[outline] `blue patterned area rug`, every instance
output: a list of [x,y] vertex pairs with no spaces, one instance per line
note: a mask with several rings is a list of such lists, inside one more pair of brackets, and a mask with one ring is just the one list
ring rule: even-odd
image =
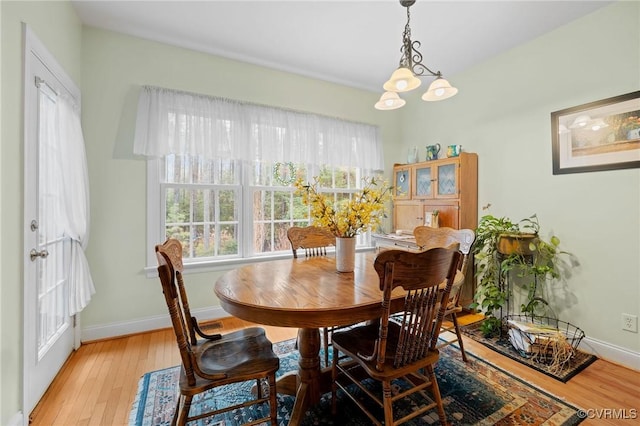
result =
[[[441,351],[441,357],[435,369],[448,420],[451,425],[557,425],[569,426],[579,424],[582,419],[577,415],[578,409],[506,372],[468,352],[469,363],[462,362],[459,352],[454,346],[448,346]],[[173,416],[176,401],[179,366],[147,373],[140,379],[137,395],[130,414],[130,426],[169,425]],[[338,399],[338,417],[333,419],[330,412],[331,398],[330,393],[323,396],[320,404],[308,412],[303,425],[371,425],[369,421],[349,399]],[[215,389],[195,398],[192,410],[211,405],[222,406],[249,398],[252,382],[230,385]],[[223,426],[240,425],[260,416],[269,409],[266,405],[256,408],[242,409],[224,416],[198,421],[197,425]],[[294,340],[274,344],[274,349],[281,359],[278,376],[297,368],[298,354],[294,347]],[[294,401],[292,396],[278,395],[278,425],[287,425]],[[433,425],[439,423],[435,410],[418,419],[404,424],[410,425]],[[408,399],[399,401],[396,411],[406,413],[422,402]],[[377,385],[372,383],[372,389]]]

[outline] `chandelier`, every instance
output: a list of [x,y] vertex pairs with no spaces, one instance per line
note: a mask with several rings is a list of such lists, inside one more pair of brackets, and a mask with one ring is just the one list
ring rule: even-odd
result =
[[439,101],[453,96],[458,92],[457,88],[452,87],[448,81],[443,78],[440,71],[434,72],[422,63],[423,56],[417,49],[421,46],[420,41],[411,41],[410,14],[410,8],[416,0],[400,0],[400,4],[407,9],[407,22],[404,29],[401,51],[402,55],[399,62],[399,66],[383,86],[385,91],[375,105],[376,110],[392,110],[402,107],[406,102],[397,93],[407,92],[421,86],[421,80],[417,77],[426,76],[436,77],[430,85],[427,91],[421,96],[424,101]]

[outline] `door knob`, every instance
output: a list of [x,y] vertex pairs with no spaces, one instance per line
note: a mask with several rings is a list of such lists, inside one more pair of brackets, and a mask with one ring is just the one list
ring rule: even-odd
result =
[[41,251],[37,251],[36,249],[32,249],[30,252],[30,257],[31,261],[33,261],[37,258],[39,257],[44,258],[48,257],[49,254],[47,250],[45,249],[44,249]]

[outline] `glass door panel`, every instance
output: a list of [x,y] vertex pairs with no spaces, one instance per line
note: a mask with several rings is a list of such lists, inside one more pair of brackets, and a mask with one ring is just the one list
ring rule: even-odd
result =
[[410,171],[410,167],[403,167],[399,168],[394,168],[395,177],[394,175],[394,180],[393,199],[409,199],[411,196],[411,188],[410,184],[411,180]]
[[432,170],[431,166],[425,167],[415,168],[415,192],[414,196],[420,198],[433,198],[433,187]]
[[444,164],[437,167],[437,197],[457,197],[458,189],[458,169],[456,163],[452,163],[448,164]]

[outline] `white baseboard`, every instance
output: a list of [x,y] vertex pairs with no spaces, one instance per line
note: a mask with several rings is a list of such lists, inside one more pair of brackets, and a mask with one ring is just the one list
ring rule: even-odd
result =
[[[81,334],[81,341],[85,342],[110,338],[171,327],[171,322],[170,317],[166,314],[135,320],[112,323],[98,326],[90,326],[82,329]],[[230,316],[220,307],[214,308],[204,308],[192,310],[192,314],[197,318],[199,322],[213,320]]]
[[640,353],[629,350],[610,343],[587,337],[586,337],[580,342],[579,349],[583,351],[597,356],[602,359],[631,369],[636,371],[640,371]]
[[6,426],[24,426],[24,422],[23,413],[19,410],[9,421]]

